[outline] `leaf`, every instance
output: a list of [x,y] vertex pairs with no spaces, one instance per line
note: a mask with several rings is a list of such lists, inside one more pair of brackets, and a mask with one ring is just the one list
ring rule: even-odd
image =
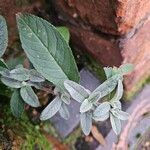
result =
[[44,82],[45,80],[45,79],[40,73],[33,69],[31,69],[30,72],[30,81],[35,82]]
[[104,121],[108,119],[109,118],[109,114],[111,113],[107,112],[104,114],[100,114],[96,116],[93,116],[93,119],[96,121]]
[[97,102],[97,100],[98,100],[111,93],[115,88],[118,82],[118,80],[122,77],[118,75],[116,75],[112,76],[112,77],[108,79],[104,82],[92,92],[90,96],[92,97],[92,95],[96,94],[94,93],[99,93],[100,95],[100,97],[96,100],[96,98],[94,102],[93,99],[89,100],[90,101],[93,103]]
[[12,88],[21,88],[23,86],[22,82],[12,79],[5,77],[1,77],[1,79],[2,83],[6,85],[7,86],[11,87]]
[[110,101],[111,106],[115,109],[118,108],[116,109],[121,109],[121,102],[119,101]]
[[121,120],[128,120],[129,116],[129,114],[125,112],[118,109],[112,109],[111,111],[115,117],[116,117]]
[[69,43],[70,35],[68,28],[64,27],[57,27],[57,29],[62,36],[66,41],[68,43]]
[[2,71],[6,69],[8,69],[8,67],[6,63],[5,63],[3,59],[0,59],[0,71]]
[[132,72],[134,68],[134,65],[132,64],[126,63],[128,64],[124,64],[119,67],[119,72],[123,75],[124,75],[128,74]]
[[71,101],[70,98],[71,98],[69,94],[68,93],[65,93],[61,94],[61,100],[68,105],[69,105]]
[[107,79],[111,77],[112,77],[112,73],[113,71],[111,67],[104,67],[105,74]]
[[70,116],[68,109],[65,103],[62,103],[61,108],[60,106],[59,112],[60,116],[66,120],[68,120]]
[[73,99],[74,99],[80,103],[84,101],[85,99],[89,97],[89,94],[86,89],[82,86],[72,81],[68,80],[67,79],[64,83],[64,85],[66,89],[69,93]]
[[83,113],[89,111],[93,106],[94,105],[90,102],[89,101],[88,99],[85,99],[81,105],[80,108],[80,112]]
[[23,68],[16,68],[18,69],[14,69],[10,71],[8,76],[6,77],[20,81],[24,81],[29,80],[29,71],[27,69]]
[[4,16],[3,18],[0,14],[0,56],[1,58],[4,53],[7,47],[8,43],[8,34],[6,22],[4,18]]
[[102,115],[103,116],[109,112],[111,107],[110,108],[110,103],[108,102],[104,102],[98,106],[94,111],[93,113],[94,117],[99,117],[99,119]]
[[10,102],[10,104],[11,110],[14,116],[18,118],[20,118],[24,110],[24,103],[20,95],[19,90],[14,90],[14,94],[13,92]]
[[46,79],[54,84],[58,87],[63,91],[65,90],[63,84],[66,79],[69,79],[78,82],[79,80],[79,75],[75,61],[71,50],[68,44],[67,43],[55,27],[45,20],[36,16],[28,14],[23,14],[19,13],[18,15],[17,13],[17,23],[20,37],[23,49],[24,49],[27,56],[33,65],[36,70],[43,75]]
[[119,135],[121,131],[121,123],[119,119],[112,114],[110,112],[110,120],[112,127],[113,131],[114,129],[115,134]]
[[37,95],[34,93],[33,89],[29,86],[25,86],[21,88],[20,91],[21,96],[24,101],[29,105],[33,107],[39,107],[40,105]]
[[81,113],[80,117],[81,125],[82,130],[86,136],[89,135],[90,132],[92,127],[92,114],[88,112],[86,113]]
[[40,118],[41,120],[45,120],[49,119],[55,115],[60,109],[62,102],[62,101],[58,95],[55,99],[54,97],[54,100],[49,104],[48,105],[42,112]]

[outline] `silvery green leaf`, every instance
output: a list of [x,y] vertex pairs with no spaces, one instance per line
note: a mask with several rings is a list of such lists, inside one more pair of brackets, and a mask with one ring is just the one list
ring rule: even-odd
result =
[[17,69],[20,68],[23,68],[23,66],[24,65],[20,64],[14,67]]
[[24,81],[29,80],[29,71],[27,69],[23,68],[16,68],[18,69],[14,69],[10,71],[9,76],[6,77],[13,79],[20,81]]
[[132,72],[134,68],[134,65],[132,64],[126,63],[128,64],[124,64],[119,67],[119,72],[123,75],[124,75],[128,74]]
[[110,101],[113,102],[114,101],[118,101],[122,98],[123,94],[123,84],[121,80],[118,80],[118,83],[117,90],[114,96]]
[[64,81],[68,79],[71,80],[78,82],[79,80],[79,75],[75,61],[71,50],[67,42],[66,41],[55,27],[51,24],[45,20],[36,16],[29,14],[24,14],[18,13],[17,16],[17,23],[19,31],[20,38],[24,51],[36,70],[40,73],[49,81],[61,89],[61,91],[65,91],[64,85]]
[[[119,75],[116,75],[112,76],[112,77],[108,79],[104,82],[92,92],[90,96],[94,95],[95,93],[99,93],[100,95],[99,99],[100,99],[109,94],[114,90],[118,82],[118,81],[121,77]],[[97,101],[92,101],[95,102]]]
[[111,111],[114,116],[121,120],[127,120],[129,118],[129,114],[125,112],[118,109],[112,109]]
[[90,102],[89,101],[88,99],[85,99],[82,103],[80,107],[80,112],[83,113],[89,111],[93,106],[94,105]]
[[1,58],[4,53],[7,47],[8,43],[8,34],[6,22],[4,18],[4,16],[3,18],[0,14],[0,56]]
[[6,85],[7,86],[11,87],[12,88],[21,88],[23,86],[22,82],[21,82],[17,80],[12,79],[5,77],[1,77],[1,79],[2,83]]
[[40,73],[33,69],[31,69],[30,72],[30,81],[35,82],[44,82],[45,80],[45,79]]
[[66,93],[62,93],[61,96],[61,100],[68,105],[69,105],[71,101],[70,98],[71,98],[69,94],[65,92]]
[[19,90],[15,89],[17,90],[14,90],[14,91],[11,98],[10,103],[11,110],[14,116],[18,118],[21,117],[22,114],[24,110],[24,103],[20,95]]
[[119,101],[111,101],[110,103],[113,108],[116,109],[121,109],[121,102]]
[[87,91],[84,87],[80,85],[75,82],[68,80],[67,79],[64,83],[64,85],[67,91],[68,91],[72,98],[81,103],[82,102],[87,98],[89,97],[89,93]]
[[108,102],[104,102],[102,103],[95,109],[93,113],[94,117],[103,116],[107,113],[109,112],[111,107],[110,108],[110,103]]
[[3,59],[0,59],[0,71],[2,71],[6,69],[8,69],[8,67],[6,63],[5,63]]
[[42,112],[40,118],[41,120],[45,120],[49,119],[55,115],[60,109],[62,104],[62,101],[58,95],[55,99],[54,97],[54,100],[49,104],[47,106]]
[[57,29],[59,32],[63,37],[66,41],[68,43],[69,43],[70,35],[68,28],[64,27],[57,27]]
[[110,120],[112,128],[115,133],[115,134],[119,135],[121,131],[121,123],[120,119],[119,119],[112,114],[110,112]]
[[70,116],[67,106],[65,103],[62,103],[61,108],[60,106],[59,112],[60,116],[66,120],[68,120]]
[[89,135],[90,132],[92,127],[92,114],[88,112],[86,113],[81,113],[80,117],[80,121],[82,130],[86,136]]
[[20,93],[23,100],[29,105],[33,107],[39,107],[40,105],[37,95],[34,93],[33,89],[29,86],[25,86],[21,88]]
[[94,120],[97,121],[104,121],[108,119],[109,118],[109,114],[111,113],[108,112],[94,116],[93,117]]
[[112,77],[112,68],[110,67],[104,67],[105,74],[107,79],[111,77]]
[[43,84],[38,82],[34,82],[28,81],[27,84],[27,86],[32,86],[36,88],[37,89],[42,89],[43,88]]

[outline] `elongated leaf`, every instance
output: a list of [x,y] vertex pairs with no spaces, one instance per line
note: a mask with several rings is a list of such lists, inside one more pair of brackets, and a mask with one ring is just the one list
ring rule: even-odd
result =
[[4,53],[7,47],[8,43],[8,35],[6,22],[4,18],[0,15],[0,56],[1,58]]
[[[94,93],[99,93],[100,95],[99,99],[96,100],[98,100],[111,93],[115,88],[118,82],[118,81],[121,77],[119,75],[115,75],[113,76],[104,82],[92,92],[90,96],[92,97],[92,95],[96,94]],[[97,101],[93,101],[93,99],[89,100],[93,102],[92,103],[96,102]]]
[[67,79],[64,83],[64,85],[67,90],[71,96],[72,98],[81,103],[82,102],[87,98],[89,97],[89,94],[86,89],[82,86],[72,81],[68,80]]
[[70,104],[71,100],[70,101],[71,98],[69,94],[68,93],[65,93],[61,94],[61,100],[68,105]]
[[134,65],[132,64],[127,64],[129,63],[125,64],[124,64],[119,67],[119,72],[123,75],[124,75],[128,74],[132,72],[134,68]]
[[88,111],[92,108],[93,104],[91,102],[90,103],[88,99],[85,99],[81,105],[80,108],[80,112],[83,113]]
[[63,37],[66,41],[68,43],[69,43],[70,35],[68,28],[64,27],[57,27],[57,29],[59,32]]
[[89,135],[90,132],[92,127],[92,114],[88,112],[86,113],[82,113],[80,116],[81,125],[82,131],[83,131],[85,135]]
[[44,78],[40,73],[33,69],[31,69],[30,72],[30,81],[35,82],[44,82],[46,80]]
[[68,120],[70,116],[67,106],[65,103],[62,103],[62,104],[59,111],[60,116],[66,120]]
[[113,131],[114,129],[115,134],[119,135],[121,131],[121,123],[119,119],[112,114],[110,112],[110,120],[112,127]]
[[60,109],[62,104],[62,101],[58,95],[53,101],[49,104],[48,105],[42,112],[40,118],[41,120],[45,120],[49,119],[55,115]]
[[23,86],[22,82],[12,79],[5,77],[1,77],[1,79],[2,83],[6,85],[7,86],[11,87],[12,88],[21,88]]
[[24,110],[24,103],[20,95],[19,90],[15,90],[13,94],[12,95],[10,102],[11,110],[14,116],[18,118],[21,117],[22,114]]
[[33,107],[39,107],[40,105],[38,98],[30,86],[25,86],[21,88],[20,93],[23,100],[29,105]]
[[96,115],[98,116],[93,116],[93,119],[96,121],[104,121],[108,119],[109,118],[109,114],[110,114],[108,111],[107,113]]
[[104,102],[98,106],[94,111],[93,113],[94,117],[99,116],[103,116],[107,113],[109,112],[111,107],[110,108],[110,103],[108,102]]
[[55,27],[45,20],[42,19],[33,15],[27,14],[19,14],[21,13],[17,14],[17,21],[19,32],[20,37],[23,49],[24,49],[26,54],[36,70],[43,75],[46,79],[54,84],[62,90],[64,90],[64,86],[63,84],[66,79],[69,79],[78,82],[79,80],[79,74],[70,47]]
[[111,77],[112,77],[112,73],[113,71],[111,67],[104,67],[105,74],[107,79]]
[[116,117],[121,120],[127,120],[129,118],[129,114],[125,112],[118,109],[112,109],[111,111],[115,117]]

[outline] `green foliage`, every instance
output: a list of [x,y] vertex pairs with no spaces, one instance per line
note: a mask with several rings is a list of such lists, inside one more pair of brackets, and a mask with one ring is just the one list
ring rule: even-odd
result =
[[70,48],[66,41],[54,26],[42,19],[33,15],[27,14],[17,14],[17,21],[19,32],[20,37],[23,49],[25,50],[25,52],[33,65],[37,71],[41,73],[47,80],[53,83],[62,90],[64,90],[64,87],[63,82],[67,79],[69,79],[78,82],[79,80],[79,76],[75,62]]

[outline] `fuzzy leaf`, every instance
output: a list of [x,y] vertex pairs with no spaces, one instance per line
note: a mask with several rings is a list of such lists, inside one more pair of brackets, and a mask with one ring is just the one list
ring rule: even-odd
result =
[[116,117],[121,120],[128,120],[129,116],[129,114],[125,112],[118,109],[112,109],[111,111],[115,117]]
[[33,65],[36,70],[43,75],[46,79],[54,84],[58,87],[63,91],[65,90],[64,87],[64,82],[67,78],[68,79],[78,82],[79,80],[79,75],[75,61],[71,50],[68,44],[61,35],[55,27],[45,20],[36,16],[29,14],[23,14],[19,13],[18,15],[17,13],[17,23],[20,37],[23,49],[24,49],[27,56]]
[[70,35],[68,28],[64,27],[57,27],[57,29],[62,36],[66,41],[68,43],[69,43]]
[[8,43],[8,34],[6,22],[4,18],[4,16],[3,18],[0,14],[0,56],[1,58],[4,53],[7,47]]
[[134,68],[134,65],[132,64],[127,64],[129,63],[125,64],[124,64],[119,67],[119,72],[123,75],[124,75],[128,74],[132,72]]
[[121,123],[120,119],[119,119],[112,114],[110,112],[110,120],[112,128],[115,133],[115,134],[119,135],[121,131]]
[[31,69],[30,72],[30,81],[33,82],[44,82],[46,80],[44,78],[40,73],[33,69]]
[[110,103],[113,108],[116,109],[121,109],[121,102],[119,101],[111,101]]
[[105,112],[107,113],[96,115],[98,116],[93,116],[93,119],[96,121],[104,121],[108,119],[109,117],[109,112]]
[[90,132],[92,127],[92,114],[88,112],[86,113],[82,113],[80,116],[81,126],[82,130],[86,136],[89,135]]
[[111,107],[110,108],[110,103],[108,102],[104,102],[98,106],[94,111],[93,113],[94,117],[98,116],[96,117],[100,116],[104,116],[107,112],[108,113]]
[[15,90],[13,94],[12,95],[10,102],[10,104],[11,110],[14,116],[18,118],[20,118],[24,110],[24,103],[20,95],[19,90]]
[[80,112],[83,113],[89,111],[93,106],[94,105],[90,102],[89,101],[88,99],[85,99],[81,105],[80,108]]
[[21,88],[20,93],[23,100],[29,105],[33,107],[39,107],[40,105],[38,98],[31,87],[29,86],[25,86]]
[[1,79],[2,83],[6,85],[7,86],[11,87],[12,88],[21,88],[23,86],[22,82],[12,79],[5,77],[1,77]]
[[68,120],[70,116],[67,106],[65,103],[62,103],[62,104],[59,111],[60,116],[66,120]]
[[89,97],[89,94],[86,89],[82,86],[72,81],[68,80],[67,79],[64,83],[64,85],[67,90],[71,96],[72,98],[81,103],[82,102],[87,98]]
[[61,94],[61,100],[68,105],[69,105],[71,101],[70,98],[71,98],[69,94],[68,93],[65,93]]
[[62,104],[62,101],[58,95],[55,99],[54,97],[54,100],[49,104],[48,105],[42,112],[40,118],[41,120],[45,120],[49,119],[55,115],[60,109]]
[[113,71],[111,67],[104,67],[105,74],[107,79],[110,79],[108,78],[112,77],[112,71]]

